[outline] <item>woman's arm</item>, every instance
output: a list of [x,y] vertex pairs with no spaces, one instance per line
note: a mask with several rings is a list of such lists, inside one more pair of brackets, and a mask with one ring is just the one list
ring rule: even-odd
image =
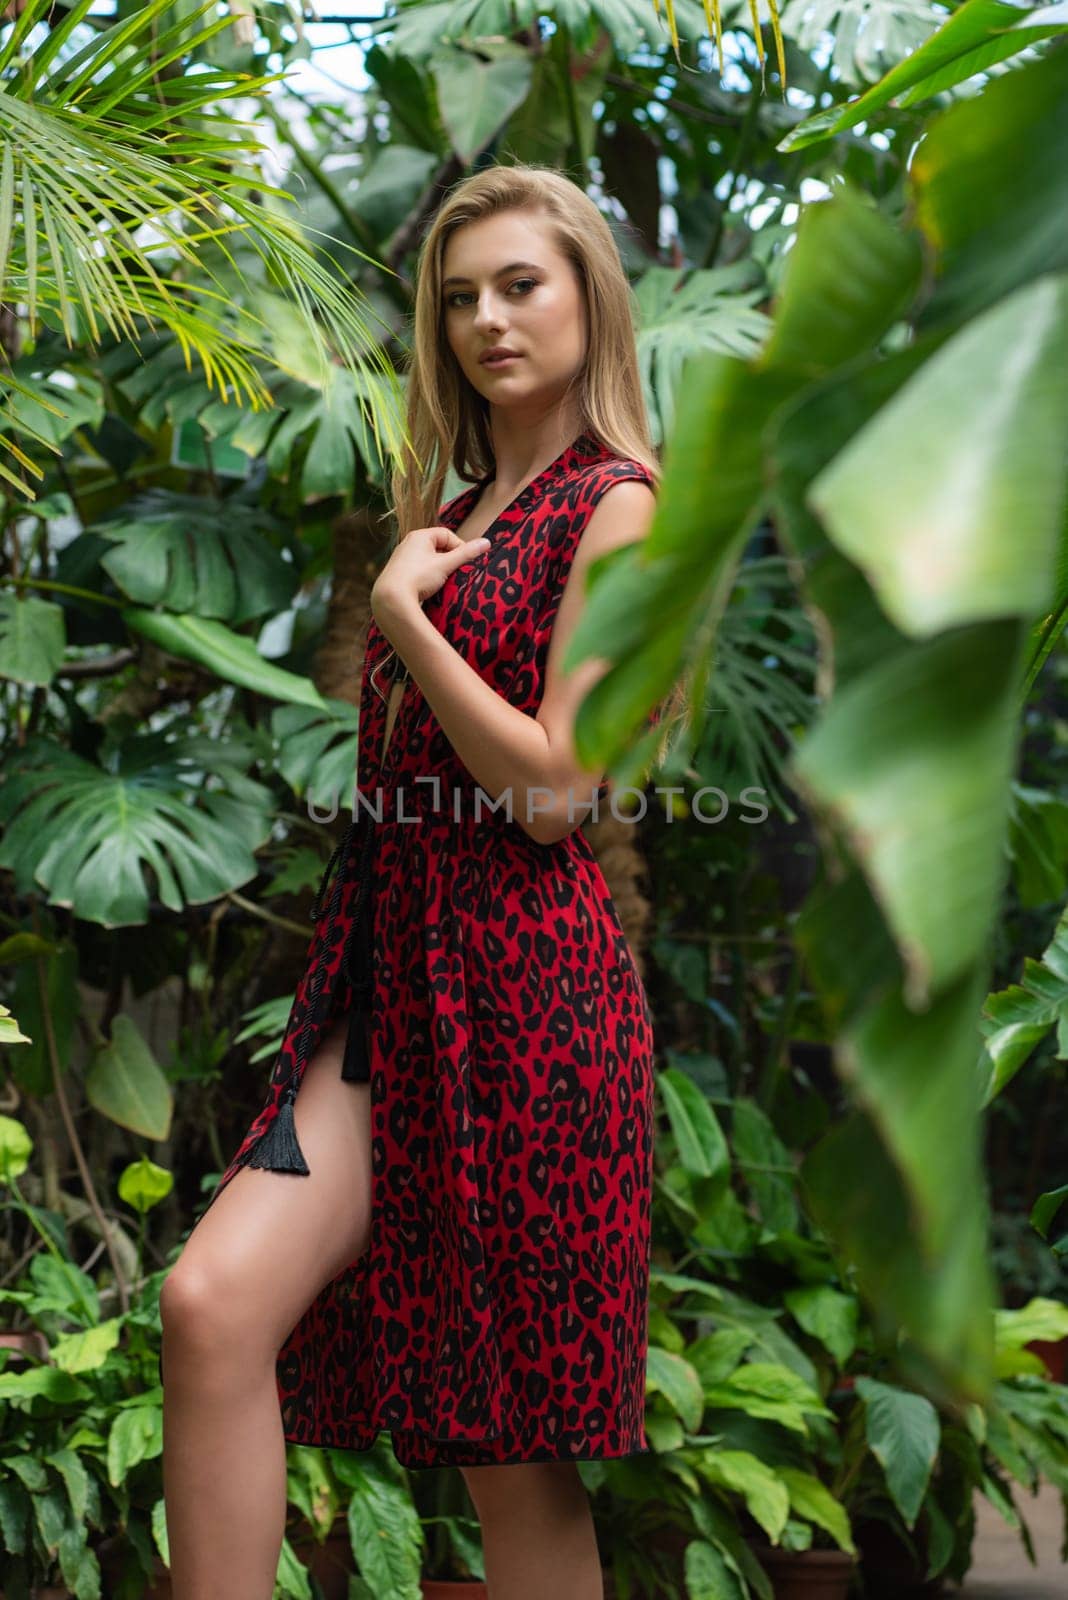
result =
[[[580,767],[572,740],[577,707],[610,665],[602,657],[585,661],[566,678],[559,667],[583,608],[586,574],[592,561],[609,551],[643,537],[651,523],[656,504],[653,489],[637,480],[625,480],[605,490],[580,538],[557,613],[547,658],[545,691],[535,717],[511,705],[470,666],[427,617],[413,595],[382,592],[376,583],[371,604],[378,626],[395,647],[464,767],[494,801],[511,789],[512,818],[537,843],[550,844],[566,837],[585,818],[584,802],[588,802],[605,774]],[[574,797],[574,820],[568,821],[568,794]]]

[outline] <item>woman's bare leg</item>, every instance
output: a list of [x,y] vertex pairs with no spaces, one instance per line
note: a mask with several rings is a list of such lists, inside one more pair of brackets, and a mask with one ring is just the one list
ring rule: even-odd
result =
[[564,1460],[461,1468],[481,1525],[487,1587],[491,1600],[573,1600],[603,1600],[603,1579],[588,1493],[574,1462]]
[[163,1363],[163,1476],[173,1600],[271,1600],[285,1524],[285,1443],[276,1383],[276,1357],[283,1341],[321,1288],[368,1249],[371,1199],[370,1086],[340,1079],[346,1019],[342,1018],[310,1059],[293,1106],[298,1138],[311,1173],[303,1176],[245,1167],[239,1170],[196,1224],[162,1289]]

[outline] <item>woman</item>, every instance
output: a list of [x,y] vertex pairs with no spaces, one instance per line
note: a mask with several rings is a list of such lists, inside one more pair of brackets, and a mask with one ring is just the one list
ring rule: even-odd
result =
[[[547,167],[485,169],[451,191],[421,247],[409,392],[409,434],[430,476],[405,468],[394,481],[399,538],[374,585],[361,691],[358,804],[314,905],[316,927],[268,1096],[163,1287],[164,1475],[174,1600],[269,1600],[286,1506],[284,1441],[368,1449],[383,1428],[407,1467],[460,1466],[479,1515],[492,1600],[592,1600],[603,1591],[588,1499],[574,1462],[642,1453],[652,1155],[652,1025],[645,995],[608,891],[580,826],[603,774],[581,767],[573,743],[575,713],[606,663],[561,671],[592,561],[648,530],[658,477],[644,415],[626,278],[608,224],[580,189]],[[474,485],[438,508],[448,459]]]

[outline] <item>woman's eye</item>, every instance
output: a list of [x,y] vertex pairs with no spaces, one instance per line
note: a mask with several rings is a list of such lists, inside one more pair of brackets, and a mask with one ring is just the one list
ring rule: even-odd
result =
[[[450,307],[455,307],[465,297],[470,295],[470,291],[456,291],[447,297],[446,304]],[[518,279],[508,286],[510,290],[527,284],[530,289],[537,286],[537,280],[529,278]]]

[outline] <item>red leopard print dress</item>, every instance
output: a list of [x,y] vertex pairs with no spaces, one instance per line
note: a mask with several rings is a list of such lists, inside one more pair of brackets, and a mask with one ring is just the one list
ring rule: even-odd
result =
[[[372,1118],[372,1217],[369,1249],[321,1289],[278,1352],[277,1379],[286,1441],[364,1451],[387,1429],[396,1459],[408,1467],[619,1457],[648,1451],[644,1425],[653,1140],[653,1026],[646,995],[601,872],[580,827],[554,845],[539,845],[502,811],[474,815],[475,782],[456,756],[414,680],[406,688],[383,762],[386,699],[369,675],[395,653],[372,619],[369,624],[360,698],[360,776],[355,817],[335,851],[314,910],[315,928],[265,1103],[221,1179],[211,1202],[243,1165],[275,1165],[278,1151],[297,1175],[308,1170],[293,1139],[292,1106],[305,1067],[331,1022],[354,1005],[353,933],[368,895],[373,905],[369,1054]],[[612,455],[583,433],[521,491],[490,528],[491,548],[455,570],[423,609],[454,647],[507,701],[533,716],[540,705],[551,630],[579,539],[602,493],[625,478],[654,482],[644,465]],[[440,522],[459,527],[492,473],[440,509]]]

